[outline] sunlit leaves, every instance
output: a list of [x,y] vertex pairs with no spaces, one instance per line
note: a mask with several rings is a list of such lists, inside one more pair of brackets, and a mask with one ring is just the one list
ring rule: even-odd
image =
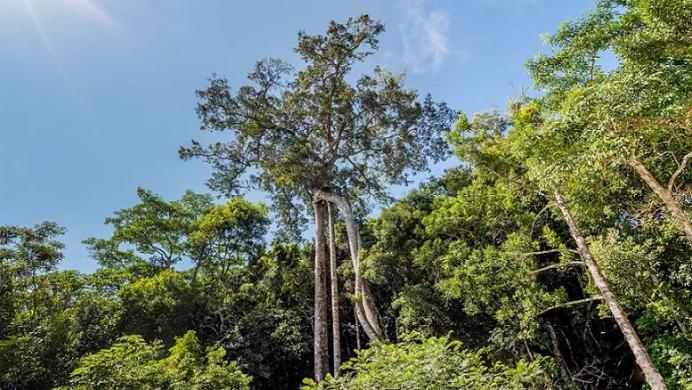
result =
[[188,332],[177,339],[175,345],[169,349],[167,357],[160,342],[147,343],[139,336],[125,336],[109,348],[82,358],[79,367],[73,371],[70,388],[79,389],[191,389],[215,389],[222,388],[249,389],[250,378],[241,372],[236,363],[222,360],[226,353],[221,349],[208,349],[204,355],[194,332]]
[[543,358],[537,359],[530,363],[521,360],[514,366],[507,366],[499,363],[491,364],[485,360],[482,353],[465,350],[459,341],[451,341],[448,337],[432,338],[425,338],[416,333],[402,336],[402,341],[397,344],[377,342],[369,348],[358,352],[356,357],[342,365],[340,376],[336,378],[329,376],[317,385],[308,379],[304,383],[303,390],[318,389],[421,389],[425,388],[448,389],[531,389],[553,388],[549,373],[553,367],[551,361]]

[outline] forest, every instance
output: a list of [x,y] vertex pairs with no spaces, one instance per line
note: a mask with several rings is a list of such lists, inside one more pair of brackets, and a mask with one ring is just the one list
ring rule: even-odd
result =
[[[194,141],[179,148],[180,159],[202,161],[210,167],[209,193],[184,192],[176,199],[165,199],[153,189],[133,188],[139,200],[126,209],[108,211],[112,236],[86,237],[84,243],[99,266],[93,274],[62,269],[64,226],[50,220],[31,226],[0,226],[0,389],[692,389],[692,0],[597,0],[589,13],[565,22],[545,39],[548,50],[527,60],[526,67],[535,89],[506,103],[506,108],[470,114],[407,87],[406,77],[378,66],[361,73],[363,62],[377,50],[386,26],[366,14],[326,24],[323,34],[298,33],[295,51],[302,62],[294,65],[279,59],[260,59],[244,81],[213,76],[196,94],[200,130],[220,136],[218,143]],[[431,177],[397,200],[389,191],[454,155],[461,163],[438,177]],[[261,191],[269,200],[258,204],[245,199],[248,191]],[[603,56],[616,57],[615,65],[604,64]]]

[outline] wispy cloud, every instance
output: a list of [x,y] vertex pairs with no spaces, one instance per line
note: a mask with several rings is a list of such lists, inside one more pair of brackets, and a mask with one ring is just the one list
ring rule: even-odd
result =
[[82,15],[84,17],[101,24],[108,26],[112,26],[117,25],[117,21],[97,3],[92,0],[68,0],[66,2],[70,8]]
[[400,27],[403,44],[403,61],[412,72],[421,73],[426,71],[439,69],[450,54],[449,35],[450,18],[448,12],[444,10],[426,10],[422,1],[410,1],[404,8],[405,13],[403,22]]
[[525,11],[535,9],[541,5],[541,0],[476,0],[486,6],[497,8],[509,9],[515,11]]

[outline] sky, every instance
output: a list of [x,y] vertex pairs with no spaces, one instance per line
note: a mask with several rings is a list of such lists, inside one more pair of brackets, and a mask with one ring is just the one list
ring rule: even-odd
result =
[[[212,73],[227,77],[234,88],[243,84],[256,59],[280,57],[300,66],[293,49],[300,29],[312,34],[323,32],[330,20],[342,21],[366,13],[386,24],[379,51],[363,66],[364,71],[378,64],[391,70],[406,73],[408,86],[469,114],[490,109],[504,110],[508,100],[531,92],[531,83],[522,64],[537,53],[546,51],[540,34],[553,32],[562,21],[577,17],[593,7],[592,0],[347,0],[239,1],[215,0],[0,0],[0,225],[30,226],[49,219],[66,227],[63,268],[91,272],[98,266],[81,242],[91,236],[107,238],[112,230],[103,222],[113,211],[135,205],[138,185],[151,190],[170,200],[179,198],[187,190],[210,192],[204,185],[212,170],[200,161],[182,162],[176,151],[192,139],[209,140],[209,136],[200,131],[195,111],[195,90],[204,88]],[[452,160],[433,167],[423,176],[437,175],[457,162]],[[249,193],[251,201],[262,200],[261,194]],[[403,195],[407,188],[396,188],[393,195]]]

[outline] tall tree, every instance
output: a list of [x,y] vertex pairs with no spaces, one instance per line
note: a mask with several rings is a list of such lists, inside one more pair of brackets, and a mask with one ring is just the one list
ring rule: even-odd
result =
[[[383,338],[384,333],[366,282],[360,278],[358,263],[359,240],[352,207],[361,212],[367,209],[368,200],[388,201],[386,185],[406,183],[410,173],[425,169],[429,161],[436,161],[445,156],[447,148],[441,134],[449,125],[455,114],[443,104],[436,104],[429,96],[420,103],[417,91],[404,88],[404,77],[377,67],[369,74],[360,75],[355,82],[349,82],[354,65],[363,61],[378,48],[378,38],[385,27],[365,14],[341,24],[332,21],[324,35],[299,34],[296,50],[306,65],[296,72],[283,61],[272,59],[259,61],[248,78],[253,84],[242,86],[234,93],[226,79],[213,77],[208,88],[197,93],[201,100],[197,108],[203,130],[229,132],[233,137],[228,141],[205,146],[193,140],[191,147],[181,147],[180,154],[183,159],[201,157],[215,168],[209,186],[226,194],[234,194],[251,187],[265,191],[272,197],[274,209],[288,227],[299,228],[306,206],[325,200],[339,205],[346,219],[357,286],[354,295],[357,317],[370,339]],[[317,272],[323,272],[323,253],[315,251],[316,283],[320,280]],[[320,304],[315,314],[316,321],[323,319],[321,312],[327,308]],[[316,303],[324,296],[321,284],[316,289]],[[317,204],[313,216],[316,222],[323,217]],[[320,337],[315,337],[315,349],[325,349]]]
[[[534,102],[518,103],[513,105],[511,118],[505,118],[496,114],[484,114],[470,122],[461,116],[455,133],[451,134],[451,140],[458,145],[457,151],[468,161],[488,172],[500,176],[507,175],[505,169],[522,175],[514,178],[523,185],[531,187],[549,200],[553,200],[560,211],[573,239],[577,244],[577,250],[601,295],[608,307],[645,376],[648,383],[655,389],[666,389],[666,384],[647,352],[643,344],[601,270],[599,263],[595,260],[563,197],[562,192],[567,191],[577,194],[590,191],[581,186],[585,179],[592,179],[590,183],[599,182],[584,166],[577,165],[570,168],[554,169],[554,165],[544,162],[573,161],[573,145],[553,137],[541,137],[542,133],[549,132],[554,124],[551,115],[541,111]],[[607,197],[610,191],[617,193],[620,186],[611,188],[596,186],[602,192],[601,197]],[[594,202],[590,205],[583,205],[582,209],[595,208],[594,214],[598,213],[600,202]],[[535,141],[540,137],[541,143]]]
[[2,288],[0,288],[0,299],[2,303],[0,314],[0,337],[4,334],[4,328],[9,326],[15,311],[21,306],[25,307],[28,313],[29,326],[33,326],[36,319],[37,295],[30,293],[38,290],[41,275],[54,270],[63,258],[62,250],[65,245],[56,238],[65,233],[66,229],[53,222],[44,222],[31,228],[15,226],[0,226],[0,276],[3,282]]
[[[601,172],[622,166],[629,167],[648,187],[661,203],[692,245],[692,220],[684,208],[690,198],[690,170],[686,168],[692,156],[692,75],[692,0],[609,0],[598,2],[594,11],[575,21],[565,23],[546,41],[554,51],[549,55],[539,55],[527,64],[536,84],[545,94],[540,103],[553,113],[553,125],[545,127],[541,136],[570,143],[575,156]],[[600,57],[614,53],[616,60],[615,66]],[[565,170],[564,161],[555,162]]]
[[555,192],[554,195],[556,204],[563,215],[571,234],[574,238],[577,244],[577,250],[588,268],[594,282],[613,315],[616,322],[620,328],[634,356],[637,363],[642,370],[649,385],[654,389],[667,389],[666,383],[651,359],[637,333],[626,314],[622,308],[617,297],[612,292],[610,286],[603,274],[599,265],[595,260],[584,238],[565,203],[564,199],[559,192]]
[[[126,266],[145,261],[148,266],[156,269],[169,268],[190,254],[186,240],[196,222],[213,207],[213,198],[206,194],[198,194],[188,191],[179,200],[167,201],[158,195],[142,188],[137,188],[139,202],[131,207],[115,211],[114,216],[106,218],[105,222],[113,226],[114,230],[111,239],[90,238],[84,241],[94,254],[95,258],[104,266]],[[122,250],[121,246],[130,247]]]

